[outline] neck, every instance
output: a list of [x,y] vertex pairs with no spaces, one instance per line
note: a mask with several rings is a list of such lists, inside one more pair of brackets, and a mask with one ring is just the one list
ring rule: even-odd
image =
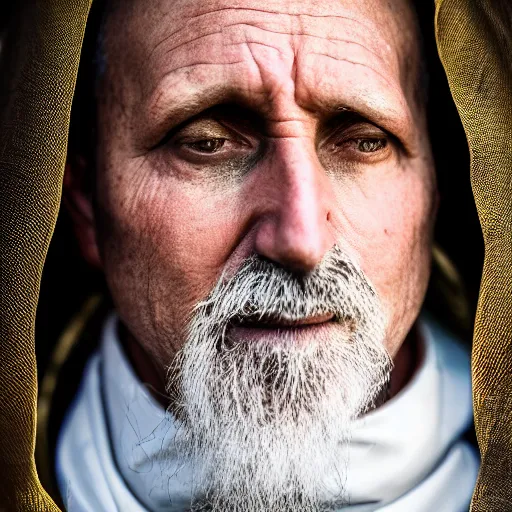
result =
[[169,398],[166,389],[166,377],[167,373],[165,368],[162,364],[157,362],[143,347],[132,334],[126,326],[119,320],[117,328],[120,342],[131,365],[141,382],[145,383],[148,389],[156,400],[165,408],[171,406]]
[[423,344],[421,341],[421,336],[416,321],[412,327],[394,359],[394,367],[391,375],[388,399],[393,397],[401,391],[409,382],[420,365],[423,357]]

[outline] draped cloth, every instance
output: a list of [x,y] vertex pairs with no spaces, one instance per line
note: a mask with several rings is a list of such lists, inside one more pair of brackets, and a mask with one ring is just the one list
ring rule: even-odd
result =
[[33,512],[59,510],[39,483],[34,460],[37,388],[34,336],[35,317],[43,266],[59,210],[71,107],[80,56],[81,46],[91,0],[32,0],[20,4],[17,25],[2,50],[0,65],[1,88],[0,101],[0,420],[0,510]]
[[[20,3],[18,25],[2,49],[0,67],[0,289],[0,509],[27,511],[58,511],[39,482],[34,461],[37,387],[34,341],[34,327],[42,270],[59,210],[71,107],[84,32],[91,0],[32,0]],[[439,51],[467,136],[471,153],[471,180],[485,243],[485,259],[474,339],[472,362],[475,421],[482,458],[482,465],[472,504],[472,511],[512,510],[512,352],[512,297],[509,290],[512,274],[512,192],[511,181],[512,87],[512,3],[508,0],[437,0],[436,31]]]
[[483,233],[485,248],[485,258],[475,325],[472,357],[473,395],[476,430],[483,463],[472,501],[472,512],[512,510],[512,222],[512,2],[508,0],[439,0],[437,4],[436,33],[439,53],[468,139],[471,158],[471,183]]

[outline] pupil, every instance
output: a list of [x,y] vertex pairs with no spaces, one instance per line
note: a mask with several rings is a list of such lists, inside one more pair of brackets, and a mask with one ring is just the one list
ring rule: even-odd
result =
[[385,142],[381,140],[364,140],[360,142],[359,147],[362,152],[374,152],[384,147],[385,146]]
[[198,149],[203,150],[201,151],[213,152],[217,151],[222,146],[223,142],[222,140],[216,139],[205,139],[207,140],[199,141],[198,144]]

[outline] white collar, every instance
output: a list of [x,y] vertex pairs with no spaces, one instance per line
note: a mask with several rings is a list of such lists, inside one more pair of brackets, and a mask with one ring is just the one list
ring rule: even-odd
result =
[[[358,420],[352,436],[346,486],[352,504],[342,510],[362,512],[377,510],[384,512],[428,512],[432,511],[460,512],[467,511],[478,468],[478,459],[473,448],[460,438],[472,420],[469,355],[450,335],[429,318],[420,320],[420,329],[426,346],[422,364],[406,387],[390,401]],[[57,470],[60,487],[69,510],[184,511],[190,501],[190,468],[177,468],[172,450],[172,441],[176,428],[174,418],[159,405],[135,374],[120,345],[116,330],[116,316],[111,316],[105,325],[100,353],[89,364],[82,387],[59,437],[57,456]],[[103,473],[103,485],[90,484],[97,479],[99,472]],[[87,463],[78,472],[76,468],[78,458]],[[165,458],[161,457],[163,447],[168,450]]]

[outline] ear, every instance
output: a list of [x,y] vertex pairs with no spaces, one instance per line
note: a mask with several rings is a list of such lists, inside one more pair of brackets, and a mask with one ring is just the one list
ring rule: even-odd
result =
[[97,240],[95,224],[92,194],[88,189],[87,184],[90,181],[88,173],[95,172],[87,164],[84,158],[78,157],[73,159],[68,158],[65,169],[63,184],[63,204],[67,209],[71,218],[76,238],[83,256],[88,263],[95,268],[101,269],[102,265]]

